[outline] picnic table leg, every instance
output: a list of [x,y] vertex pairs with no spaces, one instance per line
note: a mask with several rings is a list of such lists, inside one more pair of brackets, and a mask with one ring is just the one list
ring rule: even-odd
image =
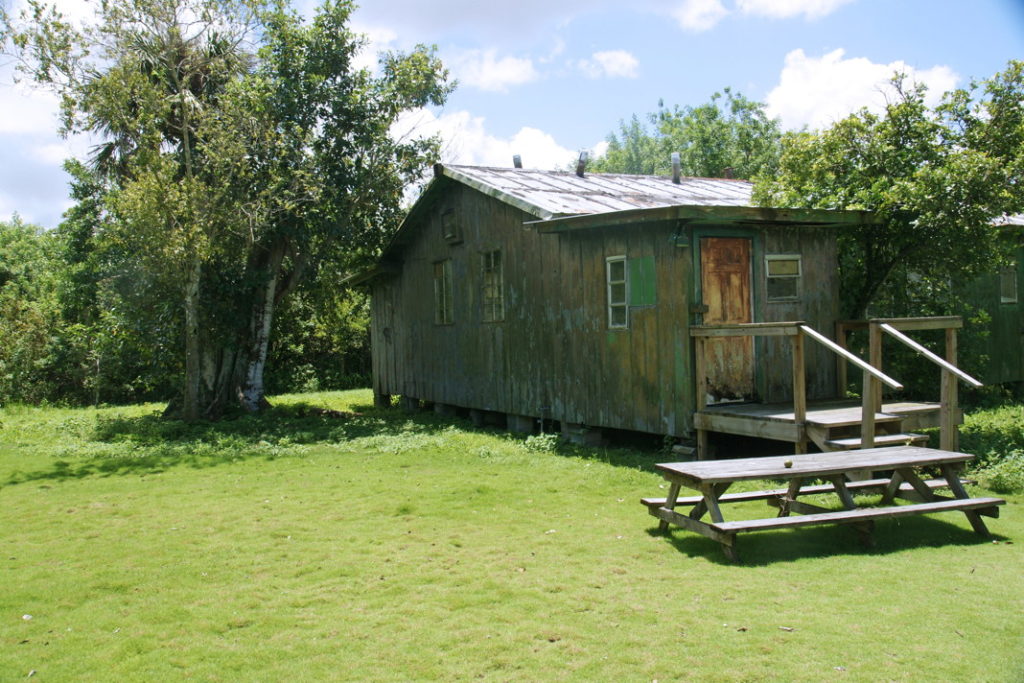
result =
[[[846,485],[845,478],[842,474],[830,478],[830,479],[845,510],[852,510],[857,508],[856,503],[852,495]],[[874,539],[872,533],[874,526],[873,521],[866,521],[853,524],[859,534],[862,545],[869,548],[874,547]]]
[[799,477],[791,480],[785,497],[780,501],[778,517],[785,517],[790,515],[790,503],[794,502],[799,494],[800,487],[804,479]]
[[[680,482],[672,482],[669,489],[664,506],[666,508],[670,510],[674,509],[677,502],[680,488]],[[658,527],[660,532],[666,532],[669,528],[669,522],[665,520],[661,520]]]
[[[724,521],[718,502],[720,495],[728,488],[729,483],[716,485],[714,484],[703,484],[700,489],[703,495],[703,502],[713,521],[719,523]],[[733,562],[739,562],[739,557],[735,547],[735,542],[736,534],[732,533],[719,540],[727,559]]]
[[881,505],[891,505],[894,501],[897,493],[903,480],[899,471],[894,471],[889,483],[886,487],[881,500]]
[[[959,499],[970,498],[960,481],[959,473],[954,467],[949,464],[942,464],[941,470],[953,495]],[[973,510],[963,510],[974,531],[980,535],[986,537],[990,537],[990,532],[978,513]]]

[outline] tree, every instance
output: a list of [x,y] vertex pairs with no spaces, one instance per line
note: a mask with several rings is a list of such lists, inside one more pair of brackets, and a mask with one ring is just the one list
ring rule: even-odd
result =
[[441,104],[450,90],[445,70],[428,47],[383,57],[380,76],[353,67],[353,57],[364,41],[346,27],[353,6],[346,0],[326,0],[307,24],[281,0],[112,0],[99,6],[97,24],[80,31],[34,0],[20,25],[3,22],[27,73],[62,95],[64,131],[87,131],[104,138],[92,161],[110,185],[102,200],[110,219],[103,226],[105,243],[134,256],[136,266],[180,304],[183,321],[184,371],[181,410],[186,419],[217,416],[236,395],[252,411],[265,404],[263,379],[275,308],[327,259],[347,259],[373,249],[398,222],[402,187],[420,174],[436,148],[434,140],[395,142],[388,131],[403,111],[429,103]]
[[619,133],[609,135],[607,153],[592,164],[593,171],[602,172],[645,174],[667,174],[671,172],[671,153],[680,153],[681,170],[684,175],[700,177],[722,177],[728,174],[741,178],[750,178],[759,173],[770,173],[778,166],[781,134],[779,120],[767,117],[764,106],[726,88],[722,93],[715,93],[709,102],[699,106],[666,108],[660,102],[658,112],[646,116],[654,131],[652,133],[635,114],[628,123],[621,121]]
[[954,288],[990,268],[1000,249],[998,232],[991,225],[994,218],[1024,210],[1024,62],[1011,62],[1006,70],[991,79],[946,94],[934,111],[925,104],[926,87],[910,84],[899,74],[893,79],[894,95],[880,116],[863,109],[823,131],[786,134],[780,166],[776,173],[763,173],[756,179],[755,202],[771,206],[872,210],[879,224],[855,227],[840,234],[840,262],[844,315],[853,318],[865,317],[870,306],[883,315],[903,315],[914,294],[908,296],[907,288],[926,291],[929,298],[948,297]]
[[0,341],[0,401],[37,401],[49,396],[51,387],[40,367],[47,363],[51,338],[59,327],[60,315],[55,293],[59,269],[59,243],[53,236],[37,226],[25,224],[16,215],[11,222],[0,222]]

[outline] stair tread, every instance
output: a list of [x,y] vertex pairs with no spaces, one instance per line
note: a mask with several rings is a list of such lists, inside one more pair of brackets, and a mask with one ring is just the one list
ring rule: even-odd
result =
[[[902,433],[898,434],[879,434],[875,436],[874,441],[875,446],[898,444],[906,444],[924,442],[928,440],[928,436],[922,434],[910,433]],[[843,448],[859,447],[863,441],[860,436],[835,439],[830,439],[825,442],[830,446],[841,447]]]

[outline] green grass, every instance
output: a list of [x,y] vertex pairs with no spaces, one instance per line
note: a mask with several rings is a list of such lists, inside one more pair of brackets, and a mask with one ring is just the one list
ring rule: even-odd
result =
[[[998,542],[975,537],[962,514],[879,522],[876,549],[863,551],[852,528],[822,527],[740,536],[745,565],[728,565],[716,543],[681,530],[662,537],[637,499],[662,487],[650,466],[666,456],[636,451],[553,448],[546,438],[523,439],[449,420],[373,409],[368,391],[279,397],[271,414],[191,427],[159,419],[158,405],[92,410],[8,408],[0,415],[0,680],[119,680],[411,680],[1024,681],[1024,513],[1021,496],[1010,496],[999,520],[988,520]],[[751,504],[745,513],[766,514],[764,505]]]

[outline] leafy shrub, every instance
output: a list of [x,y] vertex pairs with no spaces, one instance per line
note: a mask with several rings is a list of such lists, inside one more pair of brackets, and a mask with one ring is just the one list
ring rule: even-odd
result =
[[541,434],[528,436],[524,442],[524,446],[527,450],[535,452],[554,452],[559,448],[560,442],[560,438],[557,434],[551,433],[543,433]]
[[1000,493],[1024,493],[1024,451],[1015,451],[1007,458],[975,473],[980,484],[991,490]]
[[1009,458],[1012,453],[1024,451],[1024,405],[1006,405],[996,408],[975,411],[965,416],[965,422],[960,431],[960,449],[976,455],[981,466],[990,466]]

